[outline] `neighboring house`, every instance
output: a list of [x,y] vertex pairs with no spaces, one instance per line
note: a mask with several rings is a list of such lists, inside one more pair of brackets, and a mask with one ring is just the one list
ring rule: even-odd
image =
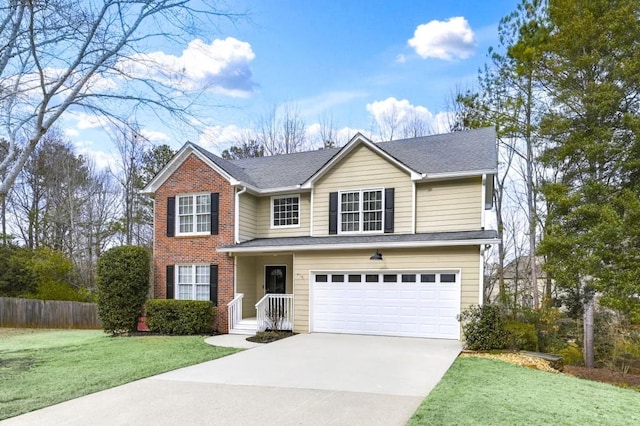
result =
[[[506,264],[503,271],[504,277],[505,287],[510,303],[529,308],[533,307],[533,288],[531,285],[531,258],[527,255],[522,255],[515,258]],[[543,268],[544,264],[544,258],[538,256],[536,260],[537,283],[539,295],[539,303],[542,304],[544,299],[547,285],[551,285],[552,294],[554,293],[555,287],[553,282],[548,283],[547,275]],[[499,300],[499,278],[496,266],[491,277],[491,300],[495,302]]]
[[494,128],[376,143],[359,134],[340,149],[328,149],[284,155],[227,161],[191,143],[186,144],[144,190],[155,198],[154,287],[155,298],[210,299],[217,305],[216,322],[217,332],[250,332],[271,327],[270,320],[279,319],[279,329],[292,329],[297,333],[320,332],[370,334],[459,339],[460,329],[457,316],[466,306],[482,303],[482,253],[486,245],[498,242],[495,230],[485,230],[484,211],[491,208],[494,176],[497,170],[496,138]]

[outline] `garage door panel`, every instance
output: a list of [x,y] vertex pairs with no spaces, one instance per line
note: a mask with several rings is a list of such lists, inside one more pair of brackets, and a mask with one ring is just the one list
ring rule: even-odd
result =
[[[460,307],[460,278],[458,272],[454,283],[439,283],[439,272],[428,271],[423,273],[437,277],[435,282],[420,282],[420,272],[407,272],[411,275],[418,274],[415,282],[370,282],[350,283],[346,282],[312,283],[312,331],[323,332],[423,337],[459,339],[459,325],[457,318]],[[362,274],[379,274],[374,271],[363,271]],[[350,274],[338,271],[333,274]],[[310,277],[316,276],[310,271]]]

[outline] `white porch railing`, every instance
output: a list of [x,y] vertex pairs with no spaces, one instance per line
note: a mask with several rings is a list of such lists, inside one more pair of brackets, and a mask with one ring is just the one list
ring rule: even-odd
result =
[[266,294],[256,305],[257,331],[264,331],[268,329],[273,330],[293,330],[294,309],[293,294]]
[[227,306],[228,310],[228,330],[233,330],[236,324],[242,320],[242,300],[245,294],[241,293],[237,293],[235,298],[230,302],[229,302]]

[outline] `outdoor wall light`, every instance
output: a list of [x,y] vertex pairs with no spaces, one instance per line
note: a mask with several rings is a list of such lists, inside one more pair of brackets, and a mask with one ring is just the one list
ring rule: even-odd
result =
[[383,256],[382,253],[379,252],[379,250],[375,250],[377,251],[370,257],[370,260],[383,260]]

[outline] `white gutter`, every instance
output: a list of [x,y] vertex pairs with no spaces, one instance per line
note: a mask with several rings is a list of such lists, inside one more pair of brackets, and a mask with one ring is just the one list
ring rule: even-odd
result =
[[480,261],[479,270],[479,298],[478,303],[481,307],[482,306],[484,301],[484,293],[483,295],[484,289],[484,255],[485,249],[484,245],[480,245],[480,254],[479,259],[480,257],[479,263]]
[[[235,196],[234,222],[234,240],[236,244],[240,243],[240,226],[239,222],[240,216],[240,195],[247,191],[247,187],[245,185],[240,191],[236,191]],[[234,270],[235,272],[235,267]]]
[[222,247],[217,249],[218,252],[239,253],[285,252],[298,251],[320,251],[346,249],[397,248],[416,248],[431,247],[454,246],[484,245],[489,244],[497,244],[500,240],[491,238],[485,239],[457,240],[418,241],[406,242],[377,242],[355,243],[322,244],[304,245],[271,246],[255,247]]
[[419,179],[416,179],[416,181],[421,182],[434,181],[438,180],[451,179],[471,177],[477,176],[481,176],[489,174],[496,174],[498,170],[492,169],[488,169],[486,170],[464,171],[460,172],[446,173],[422,174]]

